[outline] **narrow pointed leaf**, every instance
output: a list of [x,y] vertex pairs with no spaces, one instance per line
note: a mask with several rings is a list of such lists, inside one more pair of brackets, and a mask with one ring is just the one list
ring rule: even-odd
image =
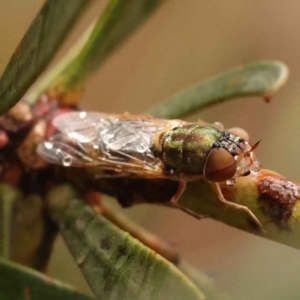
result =
[[0,116],[17,103],[32,84],[45,68],[59,48],[70,31],[75,22],[82,13],[91,0],[68,0],[62,1],[48,0],[34,20],[11,58],[9,63],[0,79]]
[[81,95],[82,87],[90,74],[102,65],[102,64],[121,43],[125,41],[128,36],[145,21],[158,5],[165,0],[125,0],[111,0],[97,22],[91,26],[65,56],[43,79],[31,92],[27,98],[28,103],[33,103],[43,92],[48,92],[51,97],[60,98],[68,98],[66,99],[61,99],[62,102],[67,103],[79,101]]
[[91,300],[94,299],[80,293],[73,288],[69,286],[42,274],[17,264],[0,259],[0,299],[3,300],[51,300]]
[[99,299],[129,300],[136,299],[150,300],[154,299],[159,300],[205,299],[203,293],[198,290],[194,284],[173,265],[129,235],[111,223],[77,198],[73,191],[68,186],[61,186],[52,191],[48,198],[48,203],[54,219],[60,227],[63,236],[69,248],[95,295]]
[[226,100],[240,97],[255,96],[262,96],[268,101],[282,86],[286,82],[288,74],[288,70],[285,64],[277,61],[260,61],[233,69],[210,79],[203,81],[198,84],[180,92],[171,97],[159,105],[147,111],[147,114],[160,118],[173,119],[180,118],[203,108]]

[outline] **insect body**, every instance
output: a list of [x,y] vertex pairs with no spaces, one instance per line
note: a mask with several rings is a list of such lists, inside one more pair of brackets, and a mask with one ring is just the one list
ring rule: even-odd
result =
[[[247,211],[259,226],[261,226],[259,221],[248,208],[225,200],[223,196],[218,183],[223,181],[234,182],[236,177],[247,175],[251,172],[258,171],[259,165],[255,158],[253,151],[256,146],[251,147],[248,142],[248,137],[247,133],[239,129],[220,130],[216,126],[199,123],[190,123],[180,120],[164,120],[146,117],[127,115],[117,115],[89,112],[71,112],[56,117],[53,121],[53,125],[57,128],[58,132],[38,147],[38,153],[48,162],[65,166],[84,167],[94,167],[113,172],[118,176],[135,176],[147,178],[169,178],[180,182],[180,187],[177,193],[171,200],[173,204],[179,206],[177,202],[184,190],[187,181],[196,180],[204,176],[211,182],[221,201],[230,206]],[[194,215],[195,214],[184,208],[180,208]]]

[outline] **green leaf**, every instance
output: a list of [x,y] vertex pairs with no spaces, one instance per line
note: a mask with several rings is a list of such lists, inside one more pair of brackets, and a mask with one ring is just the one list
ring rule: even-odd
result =
[[33,90],[28,96],[28,102],[33,103],[41,94],[50,90],[51,95],[55,97],[62,97],[67,93],[73,92],[77,98],[77,90],[81,91],[83,83],[87,80],[88,76],[101,65],[118,46],[144,21],[163,0],[125,0],[111,0],[96,24],[92,24],[90,28],[86,31],[82,37],[65,56],[45,77]]
[[139,299],[148,300],[152,299],[159,300],[206,299],[202,292],[184,275],[173,265],[128,234],[106,220],[103,216],[99,215],[90,207],[86,205],[77,197],[72,189],[67,186],[62,186],[53,190],[48,197],[48,204],[53,218],[60,228],[62,234],[70,250],[81,269],[91,288],[98,299],[119,299],[126,300]]
[[69,286],[42,274],[17,264],[0,259],[0,299],[3,300],[65,300],[92,300],[92,298],[80,293],[73,288]]
[[8,185],[4,184],[0,184],[0,256],[6,258],[6,259],[10,258],[11,254],[11,246],[12,236],[11,232],[12,218],[14,207],[15,202],[20,198],[20,193],[16,190]]
[[227,100],[239,97],[258,96],[262,96],[268,101],[278,90],[286,82],[288,74],[288,70],[285,64],[277,61],[260,61],[233,69],[210,79],[203,81],[196,85],[182,91],[146,112],[146,114],[161,118],[171,119],[180,118],[208,106]]
[[90,0],[68,0],[62,1],[48,0],[34,20],[12,57],[3,74],[0,79],[0,115],[7,111],[18,102],[27,90],[44,69],[53,57],[76,21],[90,2]]

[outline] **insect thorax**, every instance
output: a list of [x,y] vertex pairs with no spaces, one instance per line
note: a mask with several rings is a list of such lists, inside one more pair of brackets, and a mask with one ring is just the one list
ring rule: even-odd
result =
[[207,157],[213,146],[222,136],[223,133],[213,127],[196,124],[189,124],[183,126],[172,128],[174,129],[161,133],[159,138],[161,149],[161,154],[160,152],[161,159],[167,168],[172,169],[176,173],[199,174],[203,174],[203,171]]

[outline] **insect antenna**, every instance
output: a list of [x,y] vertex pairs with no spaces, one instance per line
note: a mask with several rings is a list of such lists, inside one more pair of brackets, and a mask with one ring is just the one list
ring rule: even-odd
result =
[[258,142],[257,142],[252,146],[251,147],[251,148],[247,150],[247,153],[251,153],[252,152],[256,149],[257,149],[257,148],[259,145],[261,141],[260,139]]

